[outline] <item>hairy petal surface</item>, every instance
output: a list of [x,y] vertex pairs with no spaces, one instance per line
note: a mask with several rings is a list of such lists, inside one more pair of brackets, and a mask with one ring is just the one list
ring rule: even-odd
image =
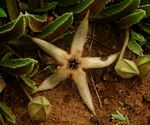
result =
[[77,30],[73,39],[72,45],[71,48],[71,54],[76,55],[79,57],[82,56],[83,48],[84,45],[86,41],[86,37],[88,32],[88,19],[89,13],[88,11],[84,19],[83,20],[80,24]]
[[94,108],[93,104],[92,99],[88,85],[86,77],[86,74],[82,69],[78,69],[78,70],[72,73],[72,77],[76,84],[79,91],[81,97],[87,106],[92,112],[94,114],[96,114]]
[[65,51],[59,48],[52,44],[47,42],[44,40],[37,38],[31,38],[33,42],[37,44],[42,50],[51,56],[55,59],[60,63],[64,64],[66,61],[67,56],[68,58],[68,53]]
[[42,91],[52,89],[55,87],[62,81],[69,77],[70,75],[69,71],[64,68],[65,67],[60,67],[56,72],[51,75],[41,83],[41,84],[38,88],[36,92],[38,91]]
[[113,63],[116,59],[118,55],[118,53],[114,53],[116,54],[113,54],[109,56],[108,57],[106,60],[103,60],[99,57],[83,57],[82,60],[82,66],[84,69],[93,68],[101,68],[106,67]]

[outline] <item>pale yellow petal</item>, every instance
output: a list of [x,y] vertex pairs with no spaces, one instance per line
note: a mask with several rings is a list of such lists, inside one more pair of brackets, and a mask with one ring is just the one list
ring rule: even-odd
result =
[[72,77],[77,86],[78,89],[81,97],[87,106],[94,115],[95,113],[95,112],[93,104],[92,99],[88,85],[86,77],[86,73],[82,70],[80,69],[77,71],[73,72]]
[[59,68],[61,69],[58,69],[55,73],[51,75],[43,81],[39,87],[38,87],[37,91],[42,91],[52,89],[55,87],[62,81],[69,77],[70,75],[69,71],[68,71],[62,67]]
[[110,65],[115,61],[118,56],[118,53],[114,53],[116,54],[113,54],[109,56],[108,57],[106,60],[103,60],[99,57],[83,57],[82,60],[82,66],[84,69],[93,68],[101,68],[106,67]]
[[86,41],[86,37],[88,32],[88,20],[89,12],[88,12],[83,20],[80,24],[77,30],[73,39],[72,45],[71,48],[71,54],[73,54],[74,56],[74,54],[78,56],[82,56],[83,48]]
[[52,44],[47,42],[47,41],[37,38],[32,38],[33,42],[37,44],[41,49],[49,55],[53,57],[55,59],[60,63],[64,64],[66,60],[66,59],[68,56],[67,52],[59,48]]

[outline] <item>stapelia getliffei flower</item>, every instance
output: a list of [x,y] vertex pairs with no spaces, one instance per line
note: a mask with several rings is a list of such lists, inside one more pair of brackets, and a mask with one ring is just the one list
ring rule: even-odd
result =
[[93,114],[96,114],[95,111],[93,104],[92,99],[88,85],[88,84],[85,71],[82,69],[101,68],[108,66],[113,63],[116,59],[118,55],[118,53],[113,54],[109,56],[108,57],[106,60],[102,60],[102,58],[100,57],[82,57],[84,44],[86,43],[86,38],[88,31],[88,20],[89,12],[88,12],[85,17],[80,24],[75,34],[71,47],[70,53],[68,53],[52,44],[47,42],[44,40],[37,38],[32,38],[33,42],[37,44],[41,49],[51,56],[57,61],[58,61],[60,65],[56,72],[51,75],[41,83],[42,84],[38,87],[37,91],[41,91],[45,90],[52,89],[57,86],[60,82],[68,78],[69,77],[71,77],[75,83],[77,87],[81,97],[87,106]]

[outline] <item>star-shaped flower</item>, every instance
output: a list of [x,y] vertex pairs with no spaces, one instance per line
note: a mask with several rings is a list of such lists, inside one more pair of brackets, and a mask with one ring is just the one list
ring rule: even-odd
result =
[[102,68],[108,66],[114,62],[118,55],[118,53],[108,56],[109,57],[105,60],[103,60],[99,57],[82,57],[83,49],[84,45],[86,41],[86,37],[88,32],[88,12],[78,28],[73,39],[72,45],[71,46],[71,50],[70,54],[63,50],[50,43],[49,43],[44,40],[37,38],[32,38],[32,39],[40,48],[59,62],[60,66],[55,73],[51,75],[46,79],[44,80],[40,86],[39,86],[37,91],[41,91],[45,90],[52,89],[57,86],[60,82],[66,79],[71,76],[71,77],[74,81],[79,91],[80,95],[87,106],[92,112],[94,114],[96,114],[94,108],[93,104],[92,99],[88,85],[85,71],[82,69],[98,68]]

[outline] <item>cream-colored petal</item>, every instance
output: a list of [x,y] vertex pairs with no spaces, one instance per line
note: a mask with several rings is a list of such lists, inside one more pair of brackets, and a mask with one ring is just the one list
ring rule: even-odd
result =
[[93,104],[92,99],[88,85],[86,77],[86,73],[82,70],[80,69],[72,73],[72,77],[77,86],[78,89],[81,97],[87,106],[90,110],[90,112],[91,110],[93,114],[96,114],[94,108]]
[[37,38],[31,38],[33,41],[35,43],[45,52],[51,56],[55,59],[60,63],[64,64],[66,60],[66,59],[68,56],[67,52],[59,48],[52,44],[47,42],[47,41]]
[[37,91],[42,91],[52,89],[57,86],[60,82],[64,80],[70,76],[70,72],[64,68],[62,67],[60,67],[55,73],[51,75],[41,83],[42,84],[38,87]]
[[99,57],[83,57],[81,61],[82,61],[82,68],[86,69],[91,68],[101,68],[106,67],[113,63],[116,59],[118,57],[118,53],[114,53],[116,54],[113,54],[109,56],[108,57],[106,60],[103,60]]
[[81,23],[80,24],[77,30],[73,39],[72,45],[71,48],[71,54],[73,54],[74,56],[74,54],[80,57],[81,55],[82,57],[83,47],[86,41],[86,37],[88,32],[88,19],[89,13],[88,11],[85,17]]

